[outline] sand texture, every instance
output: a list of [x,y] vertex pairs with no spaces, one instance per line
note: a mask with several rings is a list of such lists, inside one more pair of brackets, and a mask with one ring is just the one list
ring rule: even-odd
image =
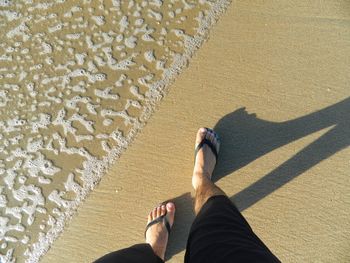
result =
[[209,40],[204,44],[191,61],[189,67],[179,76],[146,125],[137,135],[133,143],[109,170],[79,209],[68,225],[41,262],[90,262],[106,253],[142,242],[147,212],[160,202],[173,197],[177,208],[177,212],[167,254],[168,262],[182,262],[189,228],[194,216],[192,209],[191,191],[194,139],[197,129],[202,126],[212,127],[221,135],[222,143],[218,164],[214,173],[214,179],[218,184],[237,205],[258,235],[283,262],[350,262],[350,191],[350,116],[350,3],[346,1],[277,1],[233,1],[211,32]]

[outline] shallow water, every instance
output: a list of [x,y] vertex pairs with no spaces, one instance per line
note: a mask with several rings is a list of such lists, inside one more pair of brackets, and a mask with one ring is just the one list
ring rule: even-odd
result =
[[45,2],[1,0],[0,5],[0,34],[2,38],[0,45],[0,229],[0,262],[37,262],[58,235],[79,204],[98,182],[107,167],[125,150],[137,131],[143,126],[153,110],[155,103],[162,98],[170,81],[186,64],[193,52],[207,36],[207,30],[227,5],[227,1],[154,0],[150,1],[83,1],[78,5],[65,0]]

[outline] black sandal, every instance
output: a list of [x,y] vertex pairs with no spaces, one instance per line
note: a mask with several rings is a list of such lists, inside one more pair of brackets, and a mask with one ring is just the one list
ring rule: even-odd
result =
[[145,231],[145,239],[146,237],[146,233],[149,228],[155,224],[159,223],[164,222],[165,225],[169,235],[170,235],[171,229],[170,224],[166,216],[167,215],[167,211],[165,214],[159,217],[158,217],[147,224]]
[[[194,159],[196,162],[196,156],[198,152],[205,144],[209,146],[216,158],[217,161],[218,157],[218,154],[216,148],[211,141],[205,138],[197,145],[197,147],[195,149]],[[216,138],[219,143],[219,140],[220,142],[219,137],[215,131],[209,128],[204,128],[208,131],[206,132],[212,132]]]

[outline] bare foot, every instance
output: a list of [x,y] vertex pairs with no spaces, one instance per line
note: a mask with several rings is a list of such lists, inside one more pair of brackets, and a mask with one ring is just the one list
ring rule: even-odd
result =
[[[148,228],[146,232],[146,243],[150,244],[155,254],[164,261],[166,248],[168,240],[168,231],[165,224],[164,220],[155,224]],[[170,202],[165,205],[158,206],[152,210],[148,216],[148,220],[147,224],[157,218],[166,214],[166,218],[167,218],[171,228],[172,224],[173,226],[175,211],[175,205]]]
[[[203,180],[211,180],[212,173],[216,164],[216,158],[210,147],[208,145],[204,144],[202,148],[200,149],[195,157],[195,162],[192,180],[192,184],[195,190],[203,183]],[[219,152],[220,143],[219,140],[211,130],[204,128],[200,128],[198,131],[196,136],[195,147],[205,138],[211,142],[215,147],[217,152]]]

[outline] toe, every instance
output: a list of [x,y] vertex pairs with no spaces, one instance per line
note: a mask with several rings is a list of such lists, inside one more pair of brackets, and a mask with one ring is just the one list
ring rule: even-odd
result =
[[210,133],[210,140],[216,148],[217,152],[219,152],[219,148],[220,144],[218,135],[212,130]]
[[167,213],[167,217],[170,225],[172,226],[174,221],[175,210],[175,206],[174,203],[170,202],[168,203],[167,203],[166,207]]
[[198,145],[204,138],[210,141],[215,147],[217,151],[218,154],[220,146],[220,141],[219,137],[213,129],[207,128],[202,127],[202,128],[199,129],[196,136],[195,149]]
[[161,215],[161,206],[158,206],[157,209],[157,217],[160,217]]
[[206,134],[206,139],[211,141],[212,134],[209,130]]
[[155,219],[157,216],[157,208],[154,208],[152,212],[152,219]]
[[166,213],[166,207],[167,206],[163,205],[161,207],[161,216],[165,215]]
[[199,129],[196,136],[196,143],[195,141],[196,146],[205,138],[207,131],[207,129],[203,127]]
[[167,202],[166,209],[168,213],[174,213],[175,211],[175,207],[174,203],[170,202],[168,204]]

